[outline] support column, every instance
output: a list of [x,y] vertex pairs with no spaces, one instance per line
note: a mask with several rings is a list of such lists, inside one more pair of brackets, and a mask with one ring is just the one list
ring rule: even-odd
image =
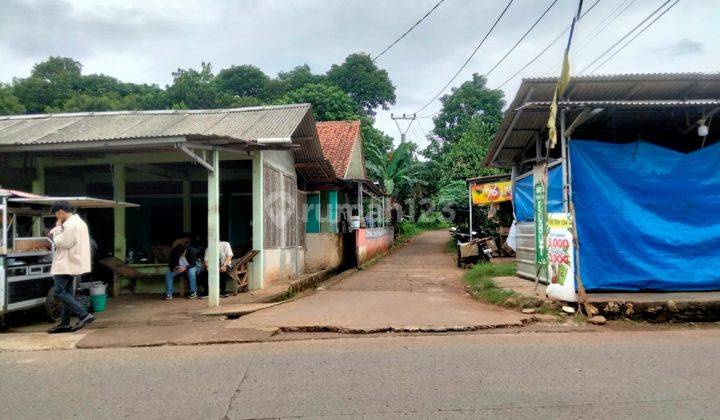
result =
[[[560,132],[561,142],[562,186],[563,208],[563,212],[569,212],[569,193],[567,180],[568,178],[568,169],[567,160],[568,162],[567,152],[566,125],[566,110],[562,108],[560,115]],[[547,188],[549,189],[549,184]]]
[[249,288],[252,290],[262,289],[264,285],[264,218],[263,157],[262,152],[258,150],[253,152],[252,157],[252,235],[253,249],[261,251],[259,255],[255,257],[252,263],[252,276]]
[[[32,182],[32,193],[39,195],[45,195],[45,169],[44,162],[41,158],[36,158],[34,164],[35,172],[35,176]],[[44,236],[44,228],[42,218],[36,217],[33,226],[33,236],[39,237]]]
[[208,153],[213,170],[208,172],[208,212],[207,216],[208,228],[208,245],[206,253],[206,257],[208,262],[208,301],[209,307],[214,307],[219,306],[220,277],[219,268],[219,241],[220,243],[219,228],[220,221],[219,214],[219,182],[220,176],[219,153],[216,149]]
[[[114,256],[122,261],[126,261],[126,219],[125,208],[113,208],[114,232]],[[113,201],[126,201],[126,168],[124,163],[112,164]]]
[[182,182],[182,195],[183,217],[183,228],[184,232],[192,232],[191,217],[191,182],[186,180]]

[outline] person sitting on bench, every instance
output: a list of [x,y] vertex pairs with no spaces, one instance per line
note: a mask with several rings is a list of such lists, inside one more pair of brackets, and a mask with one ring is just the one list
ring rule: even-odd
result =
[[[231,279],[228,273],[232,268],[231,261],[232,263],[233,252],[229,242],[221,241],[219,244],[219,248],[220,294],[220,298],[227,298],[228,296],[226,289],[227,283]],[[209,293],[208,282],[208,273],[207,269],[208,265],[207,254],[207,249],[206,252],[204,262],[205,267],[199,274],[199,280],[204,292],[199,297],[202,299],[207,298]]]
[[171,300],[173,297],[173,284],[175,277],[186,274],[187,276],[190,288],[190,294],[186,297],[193,299],[197,298],[197,274],[198,268],[196,264],[197,254],[190,249],[185,244],[181,243],[172,249],[168,264],[169,270],[165,277],[166,291],[164,297],[165,300]]

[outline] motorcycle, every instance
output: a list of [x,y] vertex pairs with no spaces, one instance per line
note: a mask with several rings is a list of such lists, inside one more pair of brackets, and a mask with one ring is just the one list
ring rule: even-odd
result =
[[487,245],[487,241],[493,239],[490,237],[479,237],[478,232],[474,231],[469,234],[461,231],[456,227],[450,228],[450,233],[456,243],[457,255],[457,264],[460,268],[483,262],[489,262],[492,257],[493,250]]

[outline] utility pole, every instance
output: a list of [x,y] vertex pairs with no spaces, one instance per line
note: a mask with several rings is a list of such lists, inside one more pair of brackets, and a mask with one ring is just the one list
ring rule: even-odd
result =
[[[401,142],[406,142],[406,135],[410,128],[412,124],[416,119],[416,114],[407,115],[403,112],[402,116],[396,116],[393,114],[391,114],[391,119],[395,121],[401,136]],[[400,125],[399,121],[409,121],[407,127],[403,130]]]

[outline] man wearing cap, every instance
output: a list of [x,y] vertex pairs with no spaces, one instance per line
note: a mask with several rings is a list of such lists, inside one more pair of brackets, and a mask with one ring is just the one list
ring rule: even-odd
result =
[[[74,277],[82,275],[91,271],[91,250],[89,232],[86,224],[73,210],[68,201],[57,201],[51,208],[57,219],[55,227],[49,232],[55,244],[56,249],[51,268],[54,281],[54,295],[62,303],[62,315],[60,324],[48,330],[49,334],[77,331],[95,320],[95,317],[86,310],[82,306],[74,297],[73,282]],[[78,315],[79,321],[75,326],[70,327],[70,319],[72,314]]]

